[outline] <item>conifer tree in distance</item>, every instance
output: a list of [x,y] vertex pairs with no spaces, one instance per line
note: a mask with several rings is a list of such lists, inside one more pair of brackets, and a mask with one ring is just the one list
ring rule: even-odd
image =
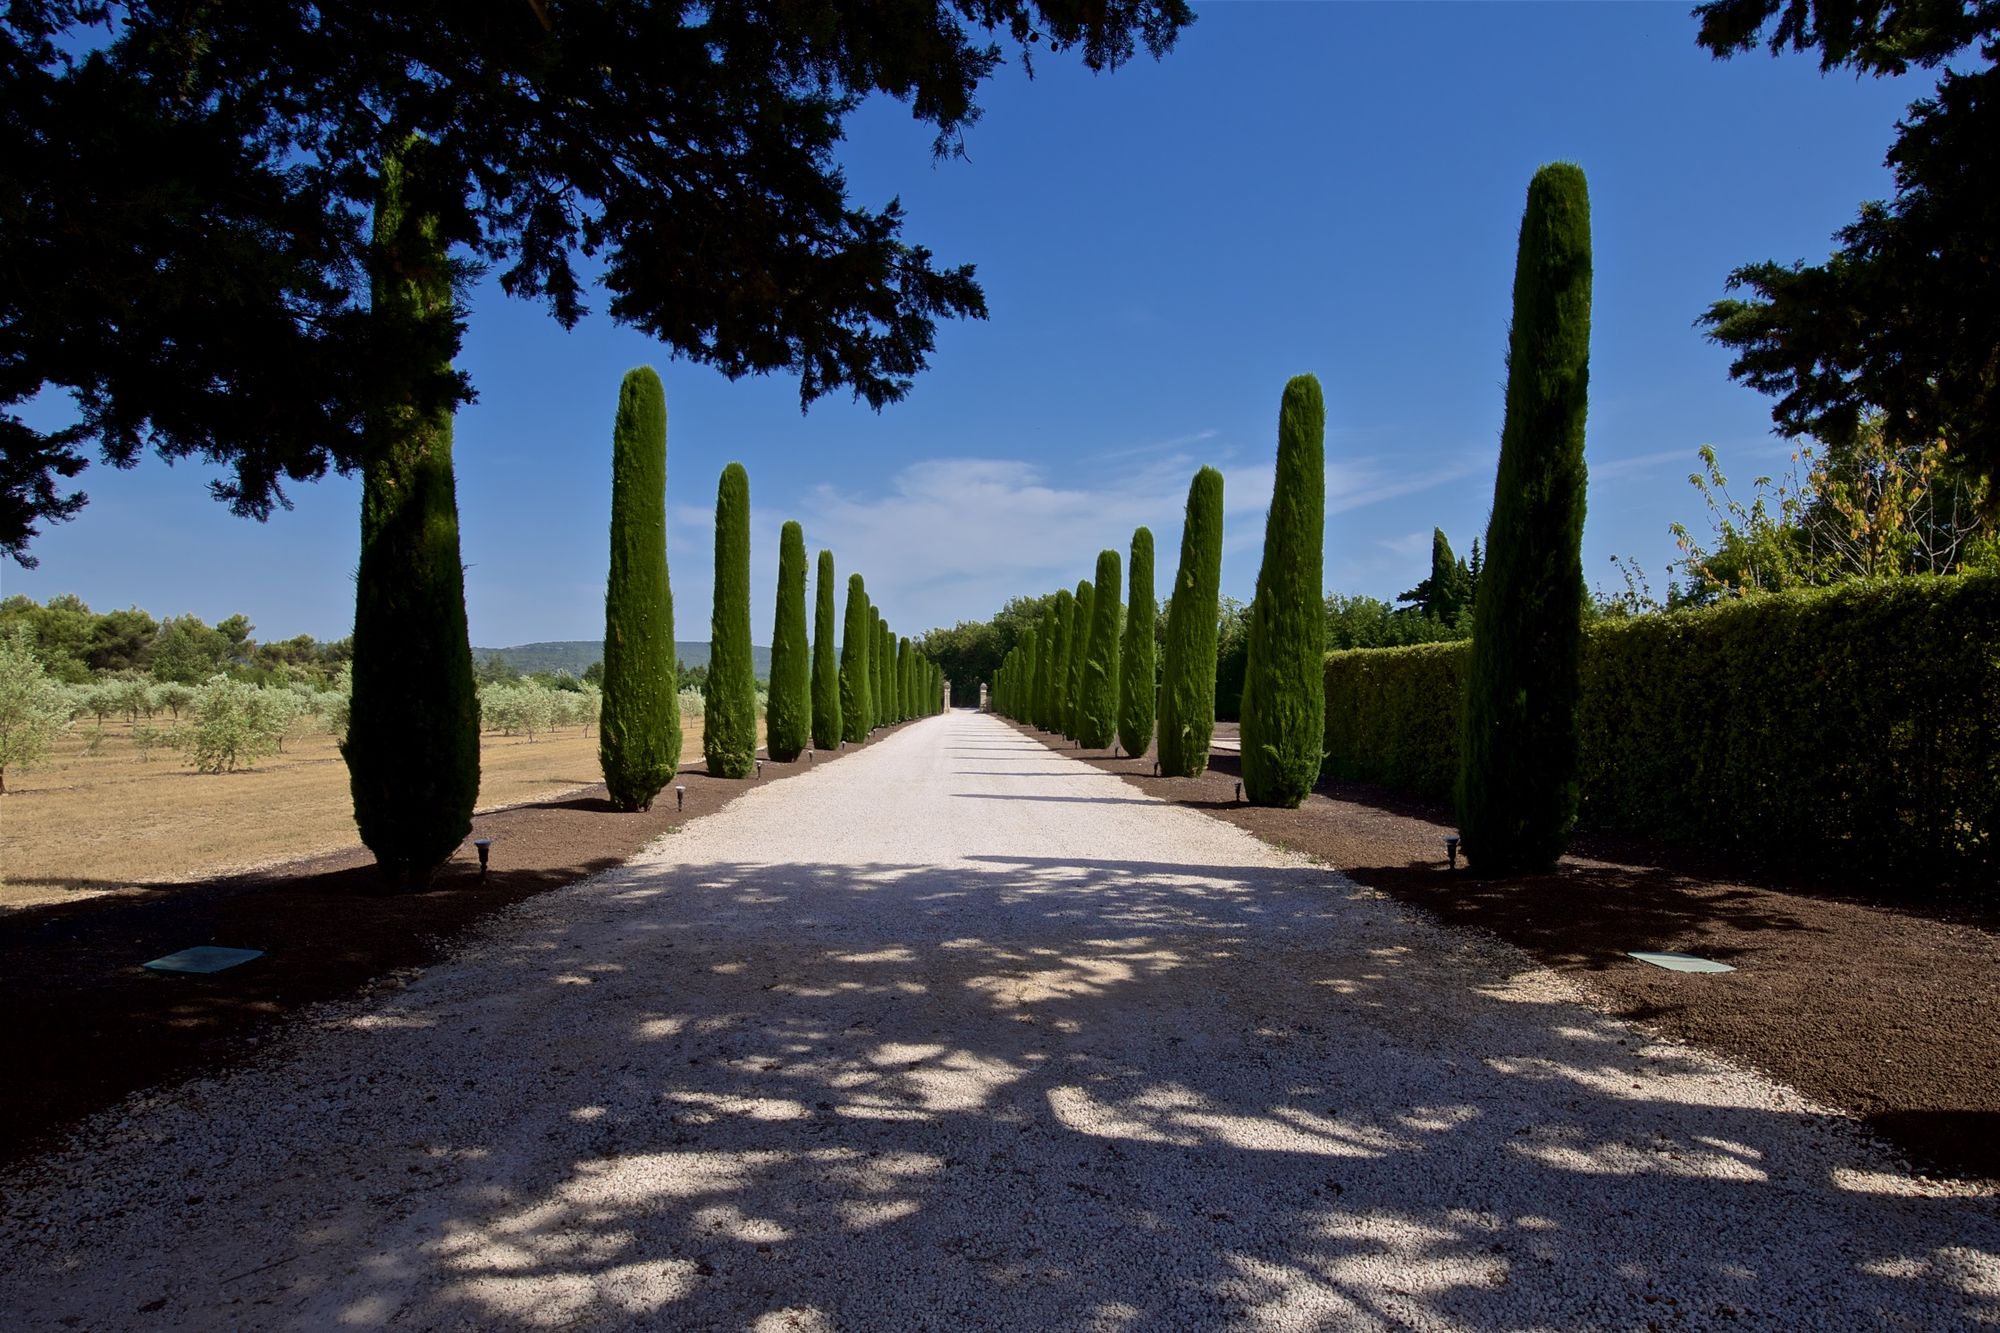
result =
[[623,811],[646,810],[677,770],[682,747],[672,605],[665,546],[665,408],[663,387],[657,373],[647,366],[629,371],[622,382],[613,439],[610,557],[599,732],[600,760],[611,805]]
[[857,573],[850,575],[845,605],[840,660],[840,701],[843,741],[857,743],[865,739],[872,727],[868,672],[870,622],[864,579]]
[[1117,592],[1121,579],[1121,562],[1117,551],[1106,549],[1099,554],[1093,585],[1091,627],[1080,683],[1076,738],[1085,749],[1108,748],[1116,734],[1119,701],[1121,630],[1121,609]]
[[1322,588],[1324,509],[1324,401],[1317,379],[1303,374],[1287,383],[1281,405],[1277,464],[1262,561],[1251,612],[1241,718],[1241,759],[1245,797],[1255,805],[1295,808],[1316,783],[1324,751],[1326,613]]
[[1154,581],[1154,546],[1151,531],[1143,525],[1135,530],[1131,545],[1128,598],[1124,630],[1119,659],[1120,680],[1117,735],[1126,753],[1136,758],[1144,755],[1152,742],[1157,698],[1155,626],[1157,615]]
[[1072,594],[1063,588],[1046,607],[1040,641],[1042,657],[1037,666],[1034,725],[1043,730],[1052,732],[1056,730],[1064,679],[1064,641],[1071,612]]
[[749,494],[747,473],[740,463],[730,463],[719,480],[715,530],[715,574],[710,661],[704,689],[704,756],[710,776],[741,779],[753,773],[756,756],[755,678],[751,644]]
[[1220,565],[1223,535],[1223,477],[1214,468],[1202,467],[1191,481],[1184,520],[1179,563],[1170,599],[1157,722],[1160,770],[1166,776],[1195,777],[1206,771],[1215,717]]
[[831,550],[823,550],[818,554],[815,596],[815,623],[812,666],[811,729],[813,744],[820,749],[833,750],[841,743],[842,733],[840,674],[835,644],[835,571]]
[[1063,735],[1073,740],[1077,739],[1085,661],[1088,656],[1095,601],[1094,588],[1089,579],[1079,580],[1073,596],[1072,627],[1067,665],[1065,706],[1060,728]]
[[1580,550],[1586,499],[1585,434],[1592,283],[1592,249],[1586,179],[1573,163],[1541,167],[1530,184],[1518,242],[1504,419],[1493,506],[1474,601],[1473,638],[1467,671],[1457,804],[1464,849],[1470,866],[1480,874],[1530,873],[1552,869],[1566,846],[1578,809],[1578,704],[1583,586]]
[[[391,887],[422,887],[468,834],[479,784],[479,713],[467,627],[453,460],[453,418],[450,406],[380,406],[365,419],[360,545],[353,638],[351,723],[341,750],[348,767],[355,820],[362,839]],[[438,362],[448,362],[454,294],[450,261],[437,218],[417,208],[432,149],[416,139],[384,156],[371,246],[372,318],[393,342],[425,336],[438,343]]]
[[805,614],[806,555],[801,525],[787,520],[781,531],[777,595],[771,651],[766,733],[769,756],[777,762],[793,762],[810,741],[811,714],[810,677],[811,666]]

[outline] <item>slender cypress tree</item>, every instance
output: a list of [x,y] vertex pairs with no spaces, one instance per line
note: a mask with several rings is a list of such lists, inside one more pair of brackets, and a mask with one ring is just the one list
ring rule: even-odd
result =
[[1131,545],[1128,599],[1120,663],[1118,737],[1125,752],[1134,757],[1143,756],[1152,743],[1157,699],[1155,624],[1157,617],[1154,581],[1154,542],[1149,528],[1136,528]]
[[1051,665],[1051,687],[1049,697],[1049,717],[1043,729],[1059,734],[1064,732],[1069,700],[1069,665],[1074,638],[1076,602],[1074,593],[1067,589],[1059,590],[1056,606],[1058,617],[1055,658]]
[[[420,402],[414,395],[403,403],[371,412],[364,424],[363,494],[353,642],[351,723],[342,750],[348,766],[356,825],[385,879],[396,888],[423,886],[470,831],[480,772],[478,705],[467,629],[452,453],[452,409]],[[371,250],[372,304],[370,315],[389,346],[427,341],[436,348],[436,364],[447,364],[456,344],[451,267],[436,217],[418,209],[430,146],[415,140],[383,157]]]
[[648,366],[625,374],[614,428],[610,547],[599,737],[600,761],[611,805],[625,811],[646,810],[677,770],[682,747],[671,593],[665,547],[666,412],[661,378]]
[[805,607],[806,558],[801,525],[789,520],[782,527],[775,617],[771,648],[769,688],[767,703],[767,747],[771,758],[781,763],[795,760],[811,738],[810,647],[807,638]]
[[1120,680],[1119,663],[1122,610],[1116,592],[1120,582],[1120,558],[1116,550],[1102,550],[1096,565],[1089,636],[1080,674],[1075,736],[1081,746],[1091,749],[1107,748],[1116,734]]
[[1578,808],[1578,703],[1583,578],[1580,551],[1586,499],[1585,444],[1592,264],[1587,185],[1583,171],[1571,163],[1541,167],[1530,184],[1518,242],[1504,420],[1493,506],[1475,595],[1472,649],[1467,672],[1457,801],[1461,836],[1469,864],[1481,874],[1527,873],[1552,869],[1566,847]]
[[916,656],[910,640],[906,637],[901,637],[897,646],[897,677],[902,713],[907,719],[920,716],[917,699]]
[[755,677],[751,650],[749,494],[747,473],[738,462],[726,466],[719,481],[715,531],[715,566],[710,661],[704,689],[704,755],[710,776],[742,779],[753,772],[756,756]]
[[1295,808],[1316,783],[1324,751],[1326,613],[1322,585],[1324,509],[1324,401],[1315,377],[1301,374],[1287,384],[1281,406],[1277,465],[1262,562],[1252,608],[1241,719],[1242,770],[1245,796],[1255,805]]
[[1215,468],[1202,467],[1191,481],[1183,528],[1179,563],[1171,596],[1159,698],[1158,737],[1161,774],[1193,778],[1206,771],[1215,717],[1219,584],[1223,531],[1223,477]]
[[1009,673],[1007,715],[1017,720],[1032,721],[1036,683],[1040,667],[1042,630],[1038,626],[1029,628],[1016,651],[1017,660]]
[[1061,728],[1062,734],[1073,740],[1078,737],[1086,661],[1089,654],[1096,591],[1089,579],[1079,580],[1075,591],[1067,668],[1065,706]]
[[858,573],[850,575],[844,613],[840,661],[840,709],[843,742],[858,742],[865,740],[873,725],[867,668],[869,635],[868,603],[863,578]]
[[868,646],[869,650],[869,675],[874,727],[879,728],[893,724],[893,692],[882,660],[885,625],[878,608],[871,605]]
[[835,645],[835,573],[832,552],[824,549],[818,554],[815,598],[815,633],[813,649],[812,707],[811,732],[814,745],[821,749],[835,749],[842,739],[842,709],[839,667]]
[[1040,637],[1032,721],[1035,727],[1054,732],[1063,680],[1063,640],[1070,614],[1072,594],[1064,588],[1045,609]]

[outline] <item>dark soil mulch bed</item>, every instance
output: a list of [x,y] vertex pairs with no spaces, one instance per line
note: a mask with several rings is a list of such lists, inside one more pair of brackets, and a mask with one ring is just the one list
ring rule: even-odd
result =
[[[152,888],[142,896],[100,897],[0,912],[0,1068],[8,1071],[0,1107],[0,1165],[32,1155],[71,1122],[135,1091],[176,1077],[215,1070],[255,1048],[268,1028],[308,1005],[355,995],[439,959],[456,937],[501,908],[616,866],[662,834],[718,809],[753,786],[751,781],[710,778],[696,755],[675,780],[685,786],[685,808],[678,811],[671,783],[648,813],[624,814],[611,809],[601,785],[574,795],[475,815],[471,837],[428,888],[419,892],[386,893],[366,851],[355,849],[238,876]],[[212,977],[156,974],[142,962],[203,943],[262,949],[266,956]],[[806,771],[807,764],[766,762],[760,782],[769,783]],[[492,838],[490,870],[481,878],[471,838]],[[816,763],[837,762],[838,756],[820,753]]]
[[[1760,869],[1755,884],[1704,859],[1608,838],[1582,839],[1553,875],[1487,880],[1447,870],[1443,839],[1452,829],[1448,810],[1358,785],[1324,782],[1297,811],[1238,805],[1236,756],[1214,754],[1201,779],[1155,778],[1151,759],[1117,758],[1025,726],[1021,731],[1164,799],[1195,808],[1340,869],[1357,881],[1459,926],[1478,927],[1503,938],[1593,992],[1611,1012],[1755,1068],[1864,1120],[1922,1170],[1970,1179],[2000,1180],[2000,936],[1994,918],[1945,904],[1933,909],[1887,905],[1861,885],[1803,890]],[[1731,974],[1690,975],[1665,971],[1626,957],[1627,950],[1689,952],[1732,964]]]

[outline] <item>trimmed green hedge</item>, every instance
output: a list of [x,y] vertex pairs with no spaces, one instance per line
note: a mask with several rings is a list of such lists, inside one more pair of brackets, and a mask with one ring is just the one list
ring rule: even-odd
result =
[[[1767,595],[1708,608],[1594,624],[1586,630],[1579,711],[1583,826],[1645,833],[1686,845],[1866,876],[1915,878],[1912,889],[2000,883],[2000,576],[1852,582],[1829,589]],[[1461,643],[1332,653],[1326,663],[1328,774],[1442,800],[1452,793],[1467,646]]]

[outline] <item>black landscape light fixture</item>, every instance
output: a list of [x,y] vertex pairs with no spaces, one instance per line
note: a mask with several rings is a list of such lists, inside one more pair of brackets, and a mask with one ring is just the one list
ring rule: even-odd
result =
[[1448,857],[1449,868],[1455,872],[1461,839],[1457,834],[1445,836],[1444,842]]
[[1235,782],[1235,800],[1237,804],[1241,804],[1243,800],[1243,785],[1241,781]]
[[760,780],[765,762],[761,757],[755,761],[756,776]]
[[478,857],[482,880],[487,875],[491,842],[491,838],[480,838],[474,840],[474,846]]
[[809,766],[811,766],[813,762],[813,750],[809,746],[806,751],[806,756]]
[[686,789],[684,785],[677,784],[675,788],[676,793],[677,811],[684,809],[684,801]]
[[1156,758],[1153,765],[1153,773],[1155,777],[1160,776],[1160,761]]

